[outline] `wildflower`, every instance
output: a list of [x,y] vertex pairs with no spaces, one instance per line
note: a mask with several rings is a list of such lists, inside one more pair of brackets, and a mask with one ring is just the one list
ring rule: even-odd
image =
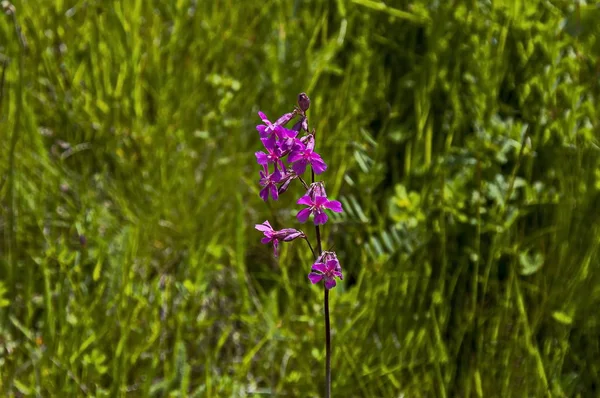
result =
[[293,137],[289,137],[279,141],[278,144],[281,150],[285,155],[290,154],[294,150],[298,151],[304,148],[308,142],[309,136],[304,136],[300,138]]
[[267,244],[273,241],[274,253],[275,257],[279,256],[278,255],[278,251],[279,241],[288,242],[298,238],[306,238],[305,234],[301,231],[289,228],[283,229],[278,231],[273,229],[268,221],[266,221],[261,224],[256,224],[255,227],[258,231],[263,232],[264,236],[260,243]]
[[314,284],[318,283],[323,279],[326,288],[328,290],[336,286],[336,278],[343,280],[342,270],[336,255],[332,252],[324,252],[311,267],[312,272],[309,273],[308,278]]
[[262,138],[261,140],[264,146],[267,151],[267,153],[261,151],[255,152],[256,159],[258,164],[264,167],[271,163],[275,164],[275,169],[277,170],[279,166],[285,168],[281,159],[284,155],[281,149],[277,144],[274,138],[270,138]]
[[288,137],[295,137],[297,134],[297,132],[282,127],[279,123],[286,124],[293,117],[293,113],[286,114],[279,119],[276,123],[271,123],[263,112],[259,111],[258,113],[264,124],[265,125],[257,125],[256,128],[260,134],[261,138],[273,138],[284,139]]
[[313,151],[315,143],[314,142],[314,136],[308,134],[305,145],[299,144],[291,151],[288,158],[288,162],[292,163],[292,166],[295,172],[299,175],[303,174],[308,164],[311,165],[316,174],[320,174],[326,170],[327,166],[322,159],[319,154]]
[[298,212],[297,217],[300,222],[305,223],[310,214],[314,214],[314,224],[317,225],[326,223],[328,219],[327,215],[324,211],[324,209],[329,209],[335,212],[342,212],[342,206],[339,201],[329,200],[324,196],[317,195],[312,199],[308,194],[298,199],[297,204],[307,205],[308,207]]
[[270,174],[268,173],[268,169],[266,165],[263,166],[263,171],[259,171],[261,177],[260,180],[260,185],[264,187],[260,192],[260,197],[266,202],[268,199],[270,193],[273,200],[278,200],[278,190],[276,185],[281,179],[281,174],[276,168],[274,172]]

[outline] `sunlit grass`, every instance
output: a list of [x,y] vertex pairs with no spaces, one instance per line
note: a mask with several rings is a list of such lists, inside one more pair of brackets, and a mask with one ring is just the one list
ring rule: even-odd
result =
[[278,227],[295,227],[294,202],[301,188],[267,207],[258,196],[257,139],[258,109],[275,118],[293,107],[296,94],[305,90],[311,98],[310,123],[318,130],[317,147],[329,166],[327,192],[342,201],[346,212],[325,229],[325,248],[334,245],[345,271],[345,282],[332,292],[333,397],[595,396],[600,382],[599,308],[600,164],[598,136],[599,80],[589,37],[585,41],[561,32],[561,22],[572,10],[568,1],[489,4],[485,2],[389,2],[385,8],[377,1],[86,1],[65,0],[51,3],[15,0],[16,18],[27,46],[19,40],[12,16],[0,17],[0,67],[6,58],[0,114],[0,329],[0,394],[8,396],[177,396],[220,397],[257,395],[321,396],[324,357],[321,290],[308,284],[310,257],[304,246],[286,246],[277,262],[252,226],[268,219]]

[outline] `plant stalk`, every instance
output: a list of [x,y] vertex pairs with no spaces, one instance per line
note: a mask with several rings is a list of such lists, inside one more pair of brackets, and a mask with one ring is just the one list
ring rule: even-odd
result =
[[[324,304],[325,326],[326,363],[325,386],[325,398],[330,398],[331,394],[331,338],[330,325],[329,302],[329,290],[324,286]],[[317,251],[319,257],[322,253],[322,245],[319,225],[315,225],[316,231]],[[313,184],[315,181],[315,174],[313,169],[311,175]]]

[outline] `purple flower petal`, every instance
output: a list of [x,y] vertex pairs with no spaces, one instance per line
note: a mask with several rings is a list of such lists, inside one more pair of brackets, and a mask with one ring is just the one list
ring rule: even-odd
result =
[[274,137],[272,136],[270,137],[265,137],[261,138],[261,142],[262,142],[264,147],[269,151],[275,151],[276,149],[276,141]]
[[259,196],[266,202],[268,200],[269,190],[267,185],[266,187],[261,190]]
[[282,139],[287,138],[295,138],[298,133],[294,131],[285,128],[281,126],[275,126],[274,130],[276,135],[280,138]]
[[275,239],[273,240],[274,256],[277,257],[278,257],[278,245],[279,243],[277,239]]
[[334,278],[327,278],[325,281],[325,287],[328,291],[329,290],[336,286],[336,282]]
[[302,159],[302,153],[299,151],[294,151],[290,153],[288,157],[288,161],[289,163],[293,163],[298,161]]
[[316,174],[320,174],[324,172],[327,168],[327,166],[325,163],[318,154],[314,153],[311,156],[311,164]]
[[308,276],[309,280],[314,284],[318,283],[323,279],[324,275],[319,274],[311,272]]
[[309,196],[305,195],[298,199],[298,200],[296,203],[296,204],[305,205],[311,206],[313,204],[312,200]]
[[268,155],[263,152],[256,152],[255,154],[257,161],[258,164],[264,166],[268,164]]
[[302,159],[298,161],[294,163],[293,162],[292,168],[297,175],[302,175],[305,171],[308,163],[306,160]]
[[291,138],[296,138],[298,134],[298,132],[293,130],[288,129],[284,129],[284,137]]
[[324,206],[328,201],[328,199],[326,197],[317,195],[318,196],[315,196],[314,204],[318,206]]
[[260,224],[256,224],[255,227],[258,231],[264,232],[269,231],[273,231],[273,229],[270,224],[268,220]]
[[273,183],[277,183],[280,182],[283,177],[282,176],[281,172],[276,167],[274,173],[273,172],[270,178]]
[[294,148],[296,144],[294,138],[289,138],[289,137],[280,141],[279,144],[280,149],[283,155],[281,156],[285,156],[285,154],[291,153],[291,152]]
[[306,147],[306,149],[310,152],[312,152],[314,150],[315,142],[314,137],[312,134],[307,136]]
[[306,222],[311,213],[311,209],[310,211],[309,207],[298,212],[297,217],[298,220],[302,223]]
[[267,126],[263,125],[257,125],[256,128],[259,133],[260,136],[264,138],[265,137],[266,137],[268,133],[266,132]]
[[278,200],[278,191],[276,185],[272,184],[269,185],[271,196],[273,199],[274,200]]
[[272,237],[265,237],[261,239],[261,243],[263,244],[267,244],[271,242],[273,240]]
[[304,142],[305,141],[304,138],[306,137],[302,137],[302,138],[294,140],[294,150],[302,153],[302,152],[306,151],[306,146]]
[[326,213],[321,211],[317,212],[315,212],[314,223],[316,225],[321,225],[326,223],[328,219],[328,217]]
[[326,273],[327,272],[327,268],[326,264],[319,262],[317,262],[313,264],[311,268],[312,271],[317,271],[322,273]]
[[338,213],[341,212],[342,212],[342,205],[339,201],[333,200],[329,201],[328,201],[322,206],[324,207]]
[[259,111],[258,114],[261,119],[269,124],[271,123],[269,121],[265,114],[261,111]]
[[339,265],[339,261],[335,259],[330,259],[329,261],[328,259],[325,265],[326,266],[326,270],[321,272],[332,272],[336,270],[338,265]]

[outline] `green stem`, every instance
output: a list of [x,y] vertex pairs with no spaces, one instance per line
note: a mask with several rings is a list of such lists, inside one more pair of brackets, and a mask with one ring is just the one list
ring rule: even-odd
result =
[[314,250],[308,238],[306,236],[304,239],[307,243],[310,249],[312,254],[313,254],[313,257],[316,261],[317,255]]

